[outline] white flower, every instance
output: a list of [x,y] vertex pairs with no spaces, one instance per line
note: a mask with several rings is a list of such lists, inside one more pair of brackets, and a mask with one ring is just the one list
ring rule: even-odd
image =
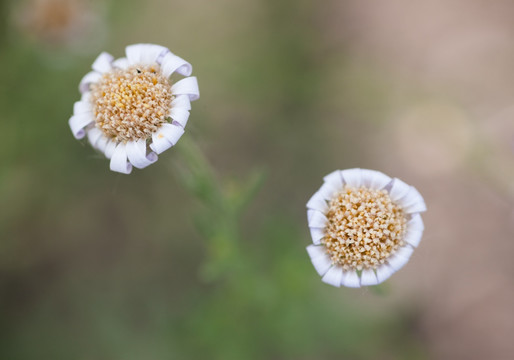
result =
[[420,193],[413,187],[396,178],[392,179],[381,172],[363,169],[350,169],[341,171],[337,170],[324,177],[324,183],[307,203],[307,217],[313,243],[307,247],[307,251],[315,268],[324,282],[334,286],[358,287],[378,284],[384,281],[406,264],[414,250],[420,242],[424,228],[420,213],[426,211],[426,205]]
[[[74,104],[74,113],[68,122],[74,135],[78,140],[87,136],[92,146],[104,153],[110,161],[110,169],[117,172],[129,174],[133,166],[141,169],[157,161],[157,155],[174,146],[184,132],[191,108],[190,102],[199,98],[197,79],[191,76],[192,65],[170,52],[166,47],[150,44],[137,44],[126,47],[126,57],[115,60],[109,53],[101,53],[91,66],[93,70],[84,76],[78,88],[82,94],[82,99]],[[169,77],[175,72],[186,77],[172,84]]]

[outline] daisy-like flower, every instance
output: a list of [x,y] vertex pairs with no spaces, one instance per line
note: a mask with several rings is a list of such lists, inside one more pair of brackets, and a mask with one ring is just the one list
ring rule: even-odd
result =
[[[74,104],[74,114],[69,121],[70,128],[77,139],[87,137],[92,146],[102,152],[110,161],[110,170],[127,174],[132,171],[132,166],[141,169],[157,161],[157,155],[175,145],[184,132],[189,116],[190,102],[199,98],[199,91],[196,77],[190,76],[192,72],[192,65],[174,54],[164,47],[152,44],[136,44],[126,47],[126,57],[115,60],[109,53],[101,53],[92,65],[93,71],[86,74],[80,82],[79,89],[82,95],[82,99]],[[185,77],[173,84],[168,78],[175,72]]]
[[395,272],[399,270],[408,262],[411,255],[420,242],[424,228],[420,213],[426,211],[426,205],[420,193],[413,187],[396,178],[392,178],[378,171],[357,168],[340,171],[335,171],[324,177],[324,183],[307,203],[307,217],[313,243],[307,247],[307,251],[315,268],[324,282],[334,286],[360,287],[379,284],[387,279]]

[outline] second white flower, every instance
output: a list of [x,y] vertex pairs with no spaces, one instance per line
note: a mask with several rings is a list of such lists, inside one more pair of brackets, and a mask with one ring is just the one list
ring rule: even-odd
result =
[[420,213],[426,211],[425,202],[417,190],[397,178],[393,179],[378,171],[362,169],[349,169],[344,171],[337,170],[324,177],[324,183],[307,203],[307,216],[313,244],[307,247],[312,263],[324,282],[334,286],[360,287],[379,284],[387,279],[406,264],[421,239],[424,227]]

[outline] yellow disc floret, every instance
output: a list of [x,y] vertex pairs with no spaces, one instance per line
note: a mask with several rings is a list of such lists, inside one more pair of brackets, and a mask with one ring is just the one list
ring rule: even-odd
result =
[[384,263],[387,258],[405,244],[403,240],[407,221],[403,211],[397,204],[393,203],[386,190],[372,190],[363,187],[359,188],[345,187],[341,192],[335,195],[329,203],[329,209],[326,214],[327,220],[326,235],[322,240],[332,261],[347,270],[351,269],[360,270],[369,268],[373,269]]
[[104,74],[100,81],[91,86],[91,98],[96,126],[109,138],[116,142],[149,139],[154,132],[167,120],[173,97],[171,91],[171,85],[167,78],[161,74],[158,64],[150,66],[142,65],[132,66],[126,69],[115,69]]

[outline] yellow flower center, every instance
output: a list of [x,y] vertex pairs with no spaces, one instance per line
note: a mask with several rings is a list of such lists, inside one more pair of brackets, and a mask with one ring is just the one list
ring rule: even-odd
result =
[[326,215],[328,220],[325,236],[322,240],[332,261],[347,270],[352,269],[359,270],[371,268],[373,269],[384,263],[387,258],[405,244],[403,240],[407,219],[402,209],[392,201],[386,190],[373,190],[361,187],[357,188],[346,187],[329,202],[329,209]]
[[126,69],[115,69],[104,74],[101,80],[92,86],[91,98],[96,125],[107,137],[117,142],[124,141],[133,141],[143,139],[149,139],[154,132],[167,120],[173,97],[171,91],[171,84],[161,73],[158,64],[152,66],[142,65],[132,66]]

